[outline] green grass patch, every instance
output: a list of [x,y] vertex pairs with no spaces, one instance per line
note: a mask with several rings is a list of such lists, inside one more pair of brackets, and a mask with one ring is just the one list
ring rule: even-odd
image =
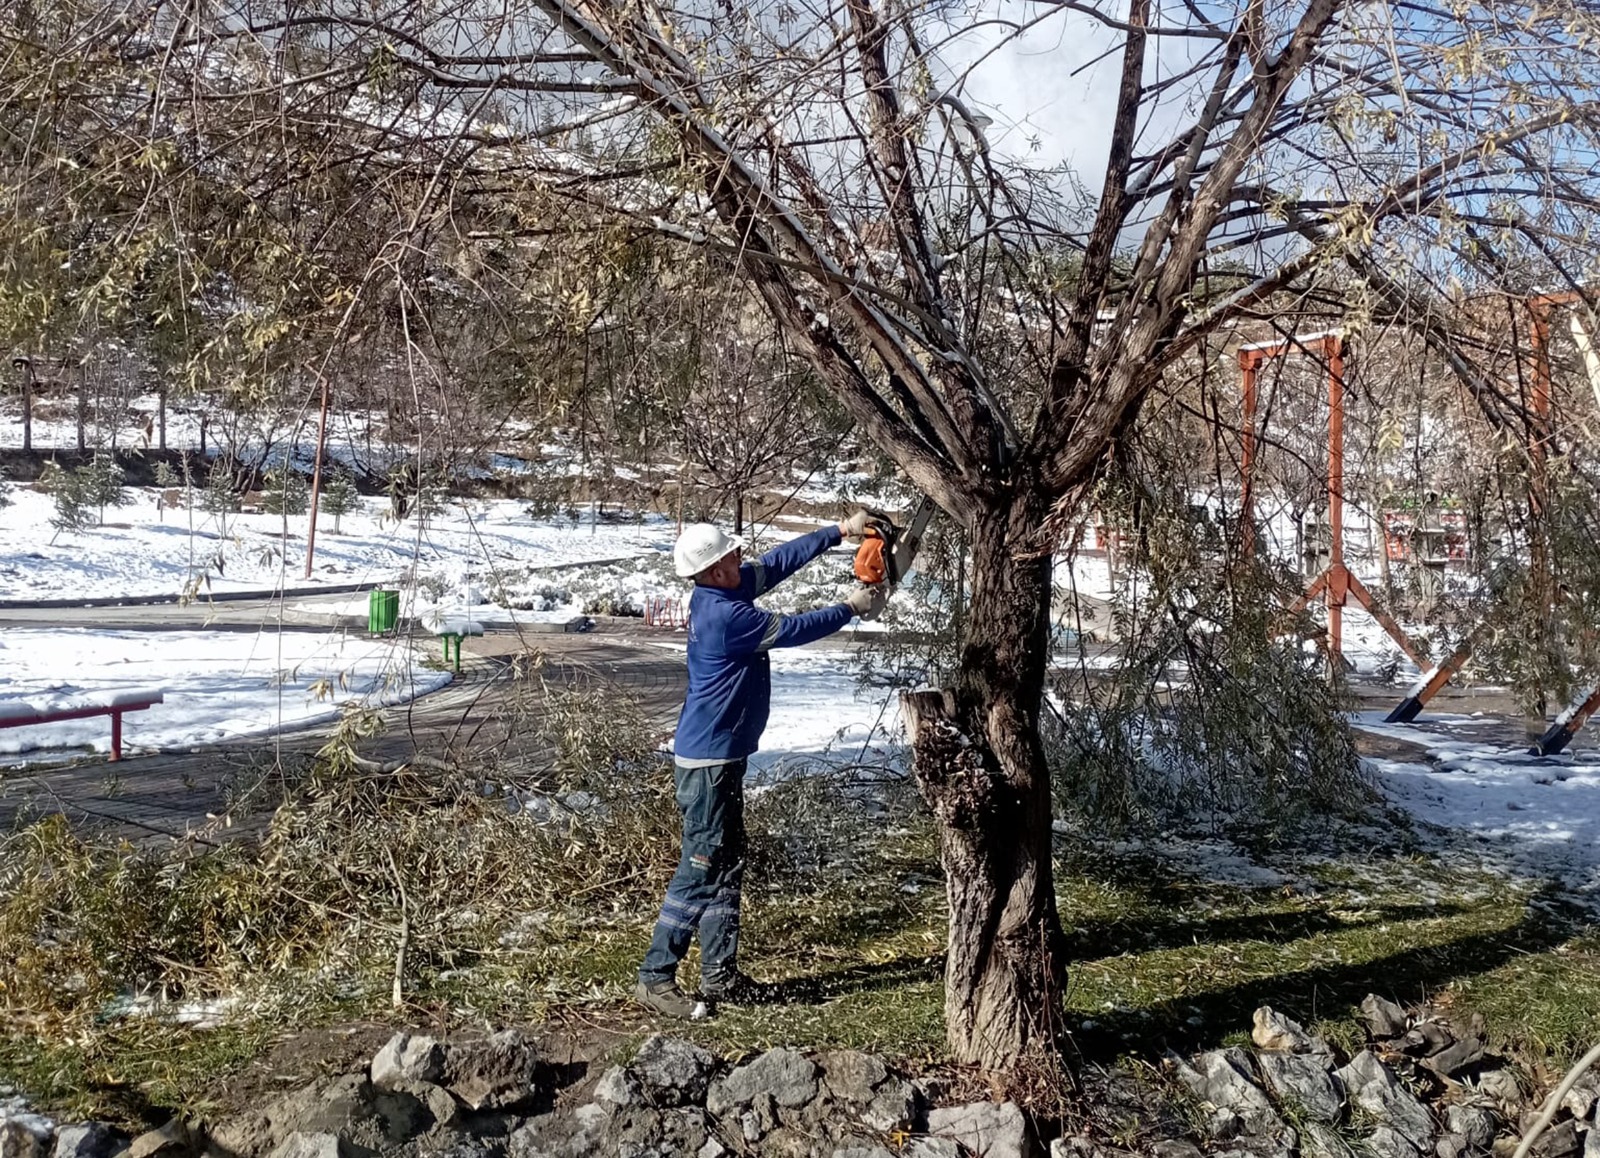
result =
[[[599,812],[555,824],[533,821],[495,801],[418,776],[348,777],[318,788],[278,819],[266,841],[183,856],[84,843],[52,821],[5,844],[0,903],[0,1076],[47,1109],[138,1124],[218,1106],[218,1087],[271,1052],[284,1033],[359,1021],[461,1030],[562,1018],[628,1040],[659,1025],[627,1000],[677,850],[666,787],[644,772]],[[1157,1060],[1166,1048],[1193,1049],[1244,1039],[1255,1007],[1269,1003],[1351,1049],[1360,1043],[1353,1010],[1367,992],[1485,1014],[1495,1047],[1533,1067],[1558,1063],[1600,1039],[1600,933],[1537,889],[1404,848],[1271,855],[1292,884],[1254,888],[1200,880],[1152,843],[1144,853],[1073,849],[1063,840],[1056,884],[1071,963],[1067,1003],[1083,1057]],[[941,975],[946,906],[930,824],[904,796],[873,815],[819,779],[753,800],[742,965],[782,991],[782,1005],[730,1010],[713,1022],[674,1028],[731,1057],[779,1044],[861,1048],[928,1064],[944,1058]],[[229,994],[247,1012],[212,1030],[111,1014],[117,996],[157,993],[174,1002]],[[405,1008],[389,1006],[400,928],[411,934],[401,978]]]

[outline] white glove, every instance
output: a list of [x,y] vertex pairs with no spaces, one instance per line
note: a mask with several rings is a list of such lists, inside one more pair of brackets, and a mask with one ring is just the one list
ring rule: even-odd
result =
[[875,619],[882,611],[888,602],[888,592],[883,585],[868,586],[858,585],[843,602],[858,616],[865,620]]
[[860,540],[864,535],[868,525],[870,517],[867,511],[858,509],[847,518],[839,523],[839,528],[842,538],[852,540]]

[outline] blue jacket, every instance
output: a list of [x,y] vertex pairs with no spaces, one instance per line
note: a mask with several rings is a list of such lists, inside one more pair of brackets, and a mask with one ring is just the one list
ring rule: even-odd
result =
[[774,647],[799,646],[825,637],[844,627],[854,614],[846,603],[801,614],[782,615],[756,607],[753,600],[841,541],[837,526],[826,527],[778,547],[754,562],[742,565],[737,590],[696,585],[690,600],[687,649],[688,689],[676,732],[674,752],[678,758],[738,760],[756,751],[769,716],[771,684],[768,651]]

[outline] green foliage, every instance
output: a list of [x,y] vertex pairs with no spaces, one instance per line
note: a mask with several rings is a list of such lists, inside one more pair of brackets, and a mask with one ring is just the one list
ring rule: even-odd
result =
[[216,517],[220,534],[227,535],[228,516],[239,511],[241,502],[236,483],[236,476],[232,467],[219,458],[213,461],[200,496],[201,509]]
[[52,459],[42,469],[38,485],[40,490],[52,498],[55,510],[50,522],[56,533],[52,538],[52,544],[61,532],[78,533],[94,526],[91,516],[92,507],[82,469],[68,471]]
[[360,509],[360,496],[355,484],[349,473],[341,468],[334,468],[329,471],[323,480],[319,500],[319,512],[332,515],[334,520],[332,532],[336,534],[340,533],[340,521],[342,516]]
[[309,501],[309,485],[304,476],[288,467],[268,473],[263,494],[263,508],[267,513],[283,515],[302,515],[306,513]]
[[1136,576],[1112,602],[1110,630],[1117,640],[1108,653],[1081,640],[1068,640],[1048,732],[1060,809],[1097,826],[1116,828],[1181,821],[1277,828],[1353,812],[1370,801],[1351,734],[1344,721],[1341,685],[1328,679],[1321,656],[1299,642],[1304,627],[1277,612],[1295,581],[1263,570],[1257,561],[1230,558],[1221,529],[1196,510],[1161,497],[1177,490],[1107,489],[1100,496],[1109,524],[1126,531],[1132,554],[1122,562]]
[[128,505],[132,500],[125,487],[125,471],[110,454],[96,453],[90,463],[78,469],[76,473],[82,477],[82,489],[86,501],[98,509],[101,523],[104,521],[104,512],[107,507],[118,507]]

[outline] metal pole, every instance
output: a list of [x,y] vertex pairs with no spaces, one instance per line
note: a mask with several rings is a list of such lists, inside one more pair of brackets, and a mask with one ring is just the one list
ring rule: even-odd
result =
[[308,531],[304,578],[311,579],[313,559],[319,500],[321,467],[325,443],[326,425],[329,407],[329,385],[325,376],[320,375],[321,395],[318,438],[314,462],[310,501],[310,519]]

